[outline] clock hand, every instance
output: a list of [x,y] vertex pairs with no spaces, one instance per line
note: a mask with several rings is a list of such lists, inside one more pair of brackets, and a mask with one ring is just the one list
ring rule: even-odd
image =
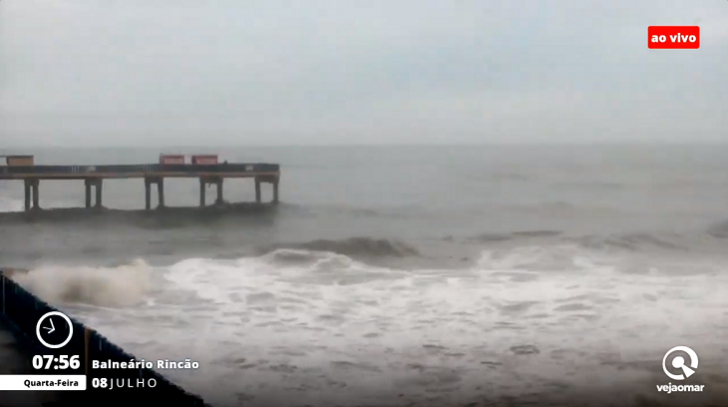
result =
[[44,329],[48,330],[48,334],[49,334],[55,331],[54,324],[53,326],[52,319],[49,318],[49,323],[50,321],[51,328],[47,328],[47,327]]

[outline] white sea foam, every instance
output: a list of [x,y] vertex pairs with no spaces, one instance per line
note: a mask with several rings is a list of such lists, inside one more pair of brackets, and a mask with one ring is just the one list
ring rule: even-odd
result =
[[[702,274],[665,277],[658,268],[642,274],[623,274],[618,268],[625,260],[611,262],[565,247],[550,248],[522,247],[499,253],[486,252],[475,266],[466,270],[422,270],[409,272],[372,267],[340,255],[299,251],[278,251],[262,257],[226,261],[197,258],[181,261],[164,269],[165,284],[152,303],[128,313],[99,309],[82,309],[80,317],[134,354],[148,358],[192,358],[201,362],[201,371],[192,373],[167,372],[170,377],[218,405],[265,405],[273,400],[296,400],[301,404],[324,405],[352,402],[385,404],[394,399],[424,405],[437,405],[463,394],[516,395],[527,385],[533,392],[553,390],[554,383],[569,389],[584,389],[610,381],[617,384],[649,382],[649,390],[663,378],[659,363],[665,350],[680,344],[693,347],[701,357],[701,377],[727,355],[722,343],[727,331],[728,296],[714,288],[728,283],[725,275]],[[564,271],[536,266],[564,260]],[[378,400],[364,399],[366,395],[384,397]],[[631,400],[635,394],[615,394]]]
[[142,301],[149,287],[149,279],[152,268],[142,260],[137,260],[129,264],[111,268],[97,267],[79,267],[48,265],[37,267],[27,273],[18,273],[12,278],[41,298],[53,304],[77,303],[105,307],[120,307],[134,305]]

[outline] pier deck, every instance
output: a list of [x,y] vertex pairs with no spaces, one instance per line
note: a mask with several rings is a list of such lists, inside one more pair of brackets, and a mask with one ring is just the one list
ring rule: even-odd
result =
[[279,164],[255,163],[225,163],[216,164],[149,164],[127,165],[14,165],[0,166],[0,180],[23,180],[25,185],[25,210],[39,209],[39,186],[41,180],[84,180],[86,190],[86,207],[91,208],[91,189],[95,187],[95,207],[102,207],[102,187],[104,179],[120,179],[143,178],[145,182],[145,209],[151,209],[151,185],[156,183],[158,191],[159,207],[164,207],[164,178],[198,178],[200,185],[200,206],[205,206],[206,186],[212,184],[217,186],[217,204],[223,203],[223,179],[228,178],[252,178],[255,182],[256,202],[261,202],[261,183],[268,183],[272,185],[273,191],[272,203],[278,202],[278,188],[280,176],[280,168]]

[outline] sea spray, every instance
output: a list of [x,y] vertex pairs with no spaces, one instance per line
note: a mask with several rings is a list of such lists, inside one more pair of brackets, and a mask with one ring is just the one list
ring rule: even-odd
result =
[[24,274],[19,274],[13,277],[18,283],[44,300],[54,304],[65,303],[77,303],[108,307],[120,307],[133,305],[142,301],[149,287],[149,280],[152,268],[142,260],[136,260],[128,264],[110,268],[84,266],[78,267],[50,265],[38,267]]

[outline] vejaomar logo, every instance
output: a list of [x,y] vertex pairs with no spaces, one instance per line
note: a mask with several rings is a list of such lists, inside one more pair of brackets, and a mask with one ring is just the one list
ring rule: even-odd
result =
[[[696,352],[692,349],[686,346],[676,346],[669,350],[664,356],[662,362],[662,367],[664,372],[669,378],[680,381],[685,380],[695,374],[698,367],[699,360]],[[666,385],[656,385],[659,392],[673,393],[671,392],[702,392],[705,385],[676,385],[669,383]],[[668,369],[668,360],[670,365],[674,370]],[[690,360],[686,363],[684,355]]]
[[650,26],[648,29],[648,48],[653,49],[700,49],[700,26]]

